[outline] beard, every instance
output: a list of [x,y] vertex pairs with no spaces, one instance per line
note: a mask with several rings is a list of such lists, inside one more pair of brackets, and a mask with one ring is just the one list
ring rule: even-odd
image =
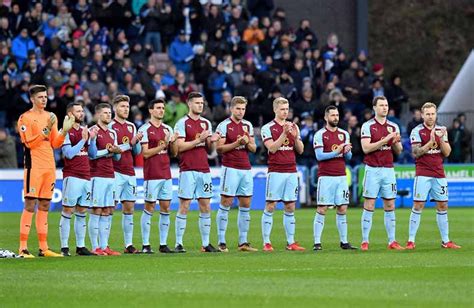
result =
[[333,122],[328,122],[329,125],[334,128],[337,127],[339,121],[331,121]]

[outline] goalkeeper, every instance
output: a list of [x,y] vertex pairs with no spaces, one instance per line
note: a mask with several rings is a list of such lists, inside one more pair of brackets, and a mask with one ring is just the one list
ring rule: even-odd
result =
[[39,243],[39,256],[46,257],[61,257],[63,256],[50,250],[47,243],[48,223],[48,211],[54,190],[56,178],[55,171],[55,163],[53,149],[61,147],[67,133],[71,128],[75,121],[73,116],[66,116],[63,123],[63,129],[58,131],[55,114],[44,110],[47,104],[47,88],[42,85],[34,85],[29,90],[30,99],[33,106],[30,110],[22,114],[18,121],[18,129],[24,149],[24,184],[23,191],[25,202],[20,223],[20,242],[19,255],[25,258],[33,258],[34,256],[28,251],[27,242],[36,205],[38,205],[38,209],[36,215],[36,227]]

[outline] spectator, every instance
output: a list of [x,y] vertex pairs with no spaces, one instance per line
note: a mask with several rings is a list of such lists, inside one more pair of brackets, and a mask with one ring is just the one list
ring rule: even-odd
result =
[[105,84],[100,80],[99,79],[99,72],[96,70],[92,70],[90,74],[89,80],[84,84],[83,89],[88,91],[89,94],[92,101],[98,102],[103,94],[105,94],[107,89],[106,88]]
[[29,37],[27,28],[23,28],[18,36],[12,41],[12,45],[11,50],[13,55],[14,55],[19,68],[22,68],[27,59],[29,51],[35,49],[35,44],[33,40]]
[[313,122],[313,117],[311,113],[307,112],[303,112],[301,115],[301,120],[300,133],[301,139],[304,145],[304,150],[301,156],[298,156],[297,160],[298,164],[303,165],[309,168],[313,166],[315,162],[315,158],[313,142],[314,136],[318,127],[316,123]]
[[60,65],[57,59],[52,59],[48,69],[45,72],[44,78],[47,86],[51,86],[56,89],[59,89],[63,83],[64,82],[64,78],[60,70]]
[[305,112],[313,116],[315,110],[317,106],[317,102],[313,94],[313,89],[309,86],[307,86],[302,89],[301,94],[302,92],[301,98],[298,100],[293,104],[293,108],[295,113],[298,117]]
[[414,109],[412,113],[413,113],[413,115],[412,120],[408,123],[407,128],[407,134],[410,135],[413,128],[414,128],[420,124],[424,123],[421,115],[421,111],[418,109]]
[[148,0],[146,4],[144,4],[140,10],[140,16],[142,20],[144,26],[145,34],[145,44],[150,45],[154,52],[161,52],[160,14],[160,10],[157,6],[156,0]]
[[80,25],[84,23],[88,23],[91,18],[91,10],[89,5],[86,0],[78,0],[77,4],[74,7],[72,11],[72,17],[74,18],[76,25]]
[[163,119],[164,123],[170,126],[170,127],[174,127],[177,121],[188,113],[188,107],[181,99],[181,95],[177,92],[171,92],[171,100],[169,100],[165,107],[165,114]]
[[452,163],[466,163],[466,157],[464,147],[467,146],[470,148],[469,144],[465,145],[466,137],[465,131],[461,129],[461,124],[458,118],[453,119],[452,127],[448,131],[448,135],[449,141],[452,151],[449,157],[448,156],[448,161]]
[[186,102],[188,95],[192,92],[197,90],[192,86],[192,85],[187,82],[186,76],[183,72],[179,71],[176,76],[175,81],[175,83],[169,87],[169,91],[177,93],[180,95],[180,99],[182,102]]
[[190,63],[193,59],[194,55],[192,47],[190,43],[186,40],[186,36],[184,30],[181,30],[178,37],[176,37],[170,47],[169,52],[169,56],[173,63],[176,67],[178,71],[182,71],[185,73],[189,73],[191,67]]
[[4,128],[0,128],[0,169],[14,169],[18,168],[16,146],[14,138],[8,135],[8,131]]
[[303,19],[300,21],[300,25],[298,29],[295,34],[296,38],[295,42],[298,46],[303,40],[308,41],[311,47],[314,48],[317,46],[318,40],[316,35],[312,29],[311,31],[310,25],[310,21],[307,19]]
[[352,157],[349,164],[353,167],[361,163],[363,159],[363,153],[361,145],[361,132],[357,117],[353,115],[349,117],[347,125],[347,129],[346,129],[350,136],[350,142],[352,145]]
[[250,21],[248,26],[244,31],[242,40],[247,43],[249,47],[257,46],[258,44],[264,40],[265,36],[262,30],[258,28],[258,19],[257,17],[253,17]]
[[227,76],[224,71],[224,66],[222,62],[223,61],[219,61],[217,66],[217,70],[214,71],[209,77],[208,84],[208,88],[211,92],[211,98],[210,96],[212,106],[217,106],[222,104],[222,91],[229,89],[229,85]]
[[266,17],[270,17],[271,13],[271,12],[274,8],[274,1],[272,0],[248,0],[247,3],[247,8],[251,14],[251,15],[255,16],[259,18]]
[[390,104],[390,107],[394,109],[397,117],[400,117],[400,115],[402,108],[402,104],[408,102],[408,96],[401,86],[401,78],[398,74],[394,74],[391,79],[390,82],[390,86],[387,90],[387,98]]

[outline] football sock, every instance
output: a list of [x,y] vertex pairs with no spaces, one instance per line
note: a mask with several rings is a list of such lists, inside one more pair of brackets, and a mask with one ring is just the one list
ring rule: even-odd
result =
[[76,246],[79,247],[85,247],[86,226],[86,213],[75,213],[74,228],[76,240]]
[[361,221],[362,237],[362,242],[369,242],[369,236],[372,225],[372,221],[373,213],[375,212],[364,209],[363,212]]
[[441,236],[443,242],[445,243],[449,242],[449,228],[447,211],[437,211],[437,215],[436,219]]
[[99,225],[100,215],[92,214],[90,214],[89,222],[88,227],[89,235],[91,243],[92,249],[94,250],[99,247],[98,241],[99,229]]
[[48,229],[48,211],[46,211],[38,210],[36,214],[36,228],[38,236],[39,244],[39,248],[43,251],[49,250],[48,249],[47,239]]
[[385,211],[384,214],[384,221],[387,234],[388,238],[388,243],[392,243],[395,239],[396,221],[394,209],[390,211]]
[[273,220],[273,213],[266,210],[263,211],[261,225],[262,229],[263,241],[264,244],[268,243],[272,243],[270,241],[270,236],[272,228]]
[[110,236],[112,224],[113,213],[110,213],[107,217],[108,224],[107,226],[106,233],[106,237],[107,245],[108,247],[108,243]]
[[160,212],[159,223],[160,241],[160,245],[166,245],[167,243],[168,234],[170,225],[170,214],[168,213]]
[[325,220],[325,215],[318,213],[316,213],[314,220],[313,226],[314,236],[314,243],[316,244],[320,244],[321,242],[321,238],[322,232],[324,228]]
[[226,243],[225,235],[226,233],[228,222],[228,218],[230,207],[226,207],[222,205],[220,205],[218,210],[217,212],[216,219],[218,238],[218,243]]
[[27,243],[29,235],[31,229],[31,225],[33,216],[34,213],[26,210],[23,210],[21,217],[20,224],[20,251],[26,249],[27,249]]
[[183,245],[183,236],[186,229],[187,215],[183,214],[181,214],[178,212],[177,216],[176,214],[175,227],[176,241],[176,245],[181,244],[179,245]]
[[294,213],[290,212],[284,212],[283,219],[283,223],[285,230],[287,242],[289,245],[294,243],[295,242],[294,238],[295,232],[295,218]]
[[71,217],[72,215],[63,211],[62,210],[59,226],[60,236],[61,248],[65,248],[69,247],[68,244],[70,232],[70,223]]
[[199,227],[201,235],[202,242],[202,246],[205,247],[209,245],[209,238],[211,226],[211,214],[209,213],[200,213],[199,218]]
[[238,219],[237,220],[239,235],[239,245],[248,242],[247,236],[249,228],[250,220],[250,210],[249,208],[239,207]]
[[124,239],[125,247],[132,245],[133,241],[133,232],[134,226],[133,217],[133,213],[123,213],[122,216],[122,224]]
[[150,237],[151,221],[152,217],[153,214],[144,209],[142,213],[141,220],[141,226],[142,240],[142,244],[146,246],[151,244],[150,243],[149,241]]
[[421,211],[418,211],[413,208],[410,215],[409,228],[409,236],[408,241],[415,242],[415,238],[420,224],[421,218]]
[[107,248],[108,244],[108,234],[109,224],[110,222],[109,215],[100,215],[99,224],[99,244],[101,249],[103,250]]
[[337,214],[336,212],[336,223],[340,238],[340,242],[343,243],[348,243],[347,236],[347,218],[346,214]]

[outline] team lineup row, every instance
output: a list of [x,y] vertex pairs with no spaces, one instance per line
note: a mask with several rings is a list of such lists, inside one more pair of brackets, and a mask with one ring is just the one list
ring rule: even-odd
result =
[[[37,203],[36,223],[40,248],[39,256],[70,256],[69,245],[70,221],[74,213],[74,231],[76,239],[76,255],[120,255],[108,245],[113,212],[118,201],[122,204],[122,223],[125,253],[153,253],[150,242],[151,221],[157,202],[159,206],[159,251],[163,253],[185,252],[183,241],[190,202],[196,198],[199,205],[199,226],[202,252],[227,252],[226,235],[229,211],[234,199],[238,198],[239,251],[257,251],[248,241],[253,183],[248,152],[255,152],[256,148],[252,124],[244,119],[247,101],[244,97],[235,96],[231,102],[231,116],[219,124],[213,134],[211,123],[201,116],[205,102],[203,96],[197,92],[191,93],[187,100],[189,113],[172,128],[162,122],[166,101],[158,99],[149,103],[150,120],[137,130],[133,123],[127,121],[129,113],[129,97],[124,95],[115,96],[113,105],[99,104],[96,108],[97,124],[90,128],[80,126],[85,116],[82,105],[73,103],[68,106],[62,129],[58,130],[55,115],[45,111],[47,97],[44,86],[34,86],[29,90],[33,108],[21,116],[18,123],[21,137],[25,147],[25,176],[24,183],[25,205],[20,224],[20,255],[27,258],[33,257],[26,247],[33,214]],[[268,171],[266,183],[266,204],[261,220],[263,251],[273,251],[270,238],[273,222],[273,213],[277,203],[282,202],[284,206],[283,221],[288,251],[305,251],[295,240],[295,206],[298,195],[298,181],[295,155],[304,152],[298,126],[288,121],[289,101],[281,97],[273,101],[275,119],[261,128],[261,136],[268,153]],[[387,231],[389,249],[405,249],[395,239],[395,213],[396,181],[393,166],[393,153],[401,153],[400,131],[397,125],[387,120],[388,103],[385,97],[375,97],[373,103],[375,117],[362,125],[361,142],[365,154],[364,197],[364,208],[361,221],[362,237],[361,250],[368,250],[375,201],[378,196],[383,197],[385,226]],[[407,249],[414,249],[416,233],[420,223],[421,212],[428,196],[437,202],[437,220],[444,248],[461,248],[449,239],[447,212],[447,184],[443,169],[443,158],[448,156],[451,150],[447,141],[446,129],[436,125],[436,105],[427,102],[422,108],[424,123],[415,128],[410,136],[416,161],[416,175],[414,191],[414,203],[410,219]],[[336,107],[330,105],[325,112],[326,126],[315,133],[313,145],[318,164],[317,209],[314,221],[314,250],[322,250],[321,238],[328,206],[335,206],[338,210],[336,220],[342,249],[357,249],[348,242],[346,213],[349,202],[349,190],[345,173],[345,159],[352,157],[348,133],[338,127],[339,115]],[[61,254],[51,251],[47,244],[47,215],[55,180],[55,169],[52,148],[61,147],[65,158],[63,173],[63,205],[60,224]],[[215,150],[222,155],[221,180],[221,202],[216,217],[218,244],[215,248],[210,242],[212,182],[206,153]],[[144,156],[144,185],[145,205],[141,217],[142,250],[138,250],[132,243],[134,205],[136,198],[136,181],[132,156],[140,153]],[[178,156],[180,169],[178,195],[180,203],[175,220],[175,248],[169,248],[167,244],[170,221],[170,205],[172,189],[170,165],[170,156]],[[86,229],[88,230],[92,251],[85,246]],[[89,220],[86,224],[86,212],[90,208]],[[112,108],[116,116],[112,120]]]

